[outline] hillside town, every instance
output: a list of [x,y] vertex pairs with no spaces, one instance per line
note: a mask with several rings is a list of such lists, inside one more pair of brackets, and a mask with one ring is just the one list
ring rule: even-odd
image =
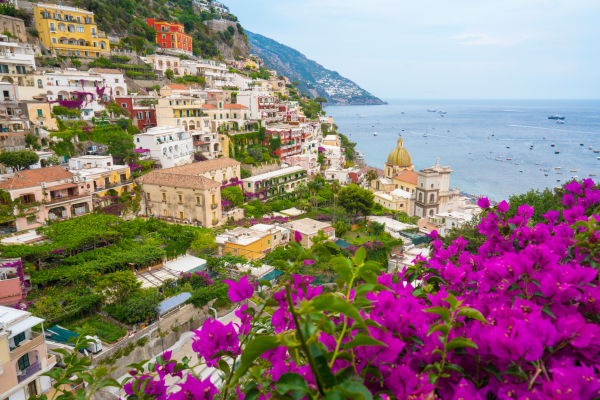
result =
[[[91,367],[111,365],[115,368],[106,376],[123,381],[129,364],[155,358],[171,348],[180,362],[191,343],[185,333],[201,327],[205,321],[238,321],[236,305],[228,298],[228,280],[250,279],[254,286],[253,301],[257,302],[287,274],[285,261],[298,259],[304,250],[331,254],[305,264],[301,272],[331,292],[339,276],[329,259],[333,254],[352,258],[360,248],[387,273],[399,273],[430,255],[430,233],[446,236],[478,219],[482,210],[450,185],[452,169],[440,159],[418,160],[433,166],[418,171],[400,136],[381,170],[367,166],[362,154],[314,99],[300,92],[293,81],[267,68],[257,55],[202,58],[194,54],[195,42],[182,23],[152,18],[144,21],[156,36],[152,54],[138,52],[98,28],[93,11],[65,5],[29,3],[37,41],[28,39],[24,20],[0,14],[6,30],[0,36],[0,129],[0,197],[0,399],[19,400],[89,390],[90,384],[76,373],[61,379],[68,357],[90,357]],[[223,3],[193,1],[198,12],[229,16],[229,9]],[[355,92],[340,81],[328,81],[332,96],[352,96]],[[216,379],[215,366],[204,365],[197,373]],[[83,337],[90,342],[79,348],[74,343]]]

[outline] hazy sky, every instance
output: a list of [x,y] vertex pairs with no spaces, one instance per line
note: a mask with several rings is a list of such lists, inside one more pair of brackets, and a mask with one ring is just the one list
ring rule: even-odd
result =
[[391,0],[224,0],[245,28],[276,40],[297,50],[329,69],[337,71],[377,96],[384,98],[423,98],[600,99],[600,0]]

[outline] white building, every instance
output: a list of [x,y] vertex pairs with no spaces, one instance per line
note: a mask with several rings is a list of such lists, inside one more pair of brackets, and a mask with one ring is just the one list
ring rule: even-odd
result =
[[252,79],[246,76],[238,74],[233,74],[232,79],[233,85],[243,91],[251,89]]
[[173,72],[175,76],[192,75],[192,69],[189,65],[181,66],[182,60],[178,57],[169,55],[161,54],[155,54],[153,55],[149,55],[145,57],[147,63],[151,65],[153,70],[162,72],[163,75],[169,69]]
[[437,230],[440,235],[444,236],[453,228],[459,228],[465,223],[471,221],[474,217],[474,215],[465,214],[457,211],[440,213],[428,217],[428,224],[425,226],[430,230]]
[[307,183],[307,173],[302,167],[294,166],[277,170],[243,179],[243,190],[251,200],[268,198],[276,196],[282,196],[286,197],[294,191],[299,183]]
[[11,42],[6,35],[0,34],[0,64],[2,69],[1,73],[7,73],[14,70],[14,74],[23,74],[30,73],[36,70],[35,61],[35,55],[32,46],[27,43],[23,43]]
[[460,205],[460,193],[458,189],[450,190],[450,173],[453,171],[448,167],[442,167],[439,163],[439,157],[434,166],[417,172],[418,179],[414,202],[414,215],[421,217],[430,216],[441,213],[456,211]]
[[324,162],[326,169],[343,169],[345,165],[345,153],[343,152],[341,147],[325,145],[321,145],[325,149],[324,156],[325,161]]
[[162,126],[149,129],[147,132],[134,135],[134,144],[138,149],[150,149],[150,158],[159,161],[162,168],[168,168],[192,163],[193,145],[193,140],[189,132],[185,132],[184,126]]
[[273,113],[278,111],[275,105],[275,98],[267,91],[258,89],[254,90],[240,91],[237,95],[237,103],[248,107],[249,111],[249,118],[254,120],[261,119],[264,113]]
[[31,315],[31,313],[10,307],[0,306],[0,398],[11,400],[25,400],[32,396],[40,396],[51,388],[51,378],[40,375],[55,367],[57,360],[56,356],[49,354],[42,326],[42,333],[35,332],[31,329],[43,323],[43,319]]

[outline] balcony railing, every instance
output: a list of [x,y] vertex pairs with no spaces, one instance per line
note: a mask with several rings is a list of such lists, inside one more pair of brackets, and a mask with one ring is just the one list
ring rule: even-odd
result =
[[90,193],[84,192],[86,193],[80,194],[63,196],[59,197],[56,197],[46,202],[48,203],[45,204],[51,205],[49,204],[54,204],[62,202],[69,201],[86,197],[90,196]]
[[28,352],[32,349],[44,343],[44,336],[35,332],[31,332],[32,339],[21,342],[17,348],[10,352],[10,359],[13,360],[19,358],[24,354]]
[[21,383],[27,379],[31,377],[41,370],[41,364],[36,361],[36,363],[31,365],[25,369],[21,370],[17,373],[18,382]]

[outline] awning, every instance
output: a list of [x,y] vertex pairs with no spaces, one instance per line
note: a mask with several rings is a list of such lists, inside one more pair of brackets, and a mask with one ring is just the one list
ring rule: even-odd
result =
[[44,319],[32,316],[16,324],[9,327],[8,328],[11,332],[9,339],[20,333],[32,328],[33,327],[42,323]]
[[73,188],[78,187],[78,185],[74,183],[71,183],[67,184],[59,185],[48,187],[48,190],[52,191],[57,190],[65,189],[69,188]]
[[158,304],[157,309],[159,315],[164,313],[184,303],[188,299],[192,297],[191,293],[187,292],[183,292]]
[[265,280],[270,281],[283,274],[284,273],[276,269],[275,269],[271,271],[264,276],[258,279],[261,280]]
[[74,347],[74,343],[69,343],[69,338],[74,337],[79,337],[79,335],[73,332],[58,325],[57,325],[45,330],[45,335],[46,339],[55,342],[59,343],[68,344]]

